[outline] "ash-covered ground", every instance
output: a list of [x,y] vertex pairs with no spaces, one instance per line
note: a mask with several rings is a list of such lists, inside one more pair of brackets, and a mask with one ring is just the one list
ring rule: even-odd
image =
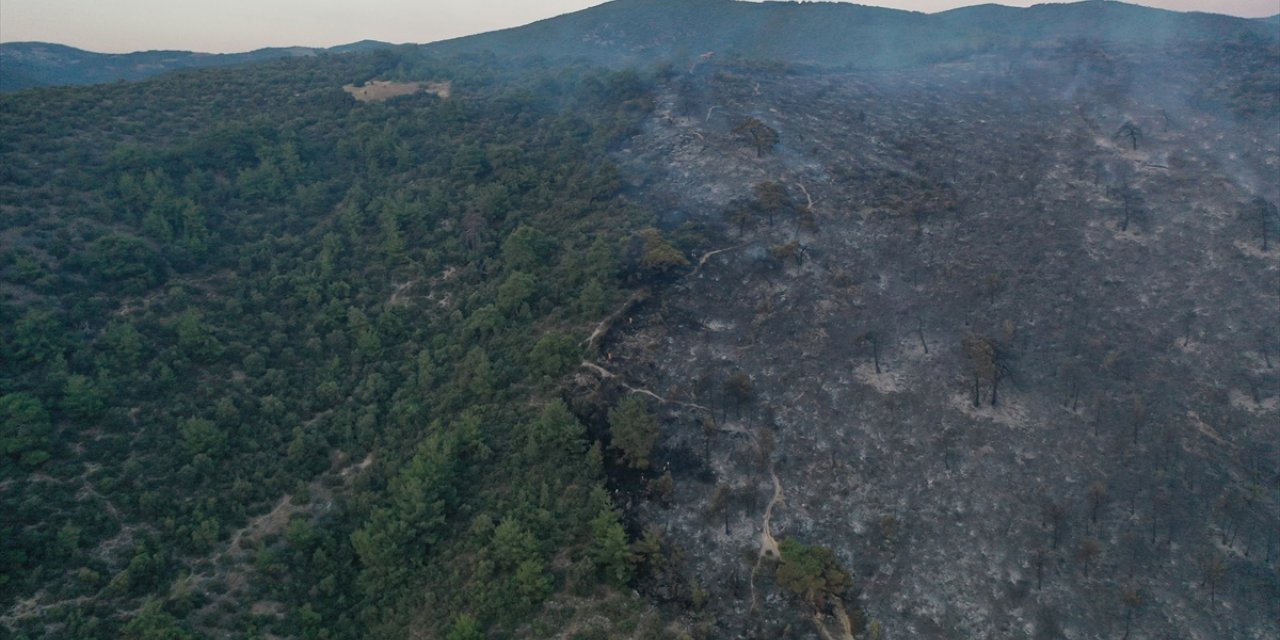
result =
[[[877,75],[710,62],[671,71],[648,129],[618,155],[636,194],[665,211],[665,234],[690,256],[691,266],[678,282],[631,312],[603,345],[598,363],[647,396],[663,424],[649,484],[670,471],[674,489],[627,505],[636,527],[661,534],[663,560],[648,567],[647,590],[690,613],[690,627],[707,637],[1058,638],[1272,638],[1280,636],[1280,448],[1279,344],[1280,245],[1268,238],[1280,174],[1280,128],[1274,106],[1251,109],[1250,82],[1269,82],[1268,72],[1215,51],[1093,52],[1079,43]],[[788,539],[832,549],[854,586],[836,597],[805,599],[777,586],[777,542]],[[1244,89],[1231,95],[1205,90],[1215,83]]]

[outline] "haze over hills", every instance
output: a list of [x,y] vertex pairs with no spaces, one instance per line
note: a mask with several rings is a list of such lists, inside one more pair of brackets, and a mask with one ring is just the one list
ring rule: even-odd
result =
[[988,5],[930,15],[843,5],[622,0],[525,27],[427,45],[275,59],[90,86],[24,90],[0,96],[0,519],[0,635],[27,639],[633,639],[1196,638],[1270,640],[1280,633],[1280,127],[1280,41],[1272,22],[1157,11],[1105,1],[1011,9]]
[[390,46],[386,43],[363,41],[324,49],[301,47],[276,47],[235,54],[211,54],[186,51],[149,51],[120,54],[95,53],[63,45],[37,42],[12,42],[0,44],[0,91],[12,91],[36,87],[90,84],[123,80],[132,81],[182,69],[236,65],[285,57],[317,55],[323,53],[346,53]]
[[[596,7],[519,27],[422,45],[428,51],[442,54],[487,51],[497,54],[587,60],[598,64],[619,65],[648,62],[660,58],[704,52],[818,65],[868,68],[898,66],[964,54],[986,47],[1041,42],[1058,38],[1085,38],[1109,43],[1155,45],[1168,41],[1195,42],[1243,32],[1277,39],[1276,18],[1251,20],[1207,13],[1180,13],[1103,0],[1018,8],[987,4],[928,14],[842,3],[736,2],[732,0],[617,0]],[[387,43],[365,41],[331,48],[278,47],[237,54],[205,54],[181,51],[155,51],[124,54],[99,54],[47,43],[0,43],[0,92],[31,87],[136,80],[180,69],[237,64],[280,57],[356,51],[393,46]]]

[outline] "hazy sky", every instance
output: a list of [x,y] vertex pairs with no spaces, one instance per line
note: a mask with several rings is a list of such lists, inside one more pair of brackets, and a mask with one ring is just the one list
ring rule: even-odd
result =
[[[330,46],[364,39],[420,43],[518,25],[599,4],[601,0],[0,0],[0,42],[36,40],[62,43],[93,51],[120,52],[153,49],[179,49],[213,52],[238,52],[268,46]],[[1260,18],[1280,13],[1280,0],[1139,0],[1135,3],[1172,9],[1205,11]],[[930,12],[982,2],[981,0],[862,0],[858,3]],[[999,4],[1027,6],[1038,2],[1009,0]]]

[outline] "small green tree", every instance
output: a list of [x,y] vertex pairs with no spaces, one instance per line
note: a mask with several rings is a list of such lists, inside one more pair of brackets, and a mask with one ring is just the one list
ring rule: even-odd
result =
[[646,469],[649,465],[649,456],[659,434],[659,426],[638,398],[632,396],[625,399],[609,411],[608,417],[612,438],[611,447],[621,452],[624,461],[631,467],[637,469]]
[[460,614],[454,620],[446,637],[447,640],[484,640],[485,636],[481,626],[477,620],[469,614]]
[[641,231],[639,235],[643,242],[643,253],[641,261],[642,266],[653,272],[661,274],[689,264],[687,258],[677,249],[668,242],[657,229],[649,228]]
[[50,311],[39,309],[31,309],[13,324],[12,351],[19,361],[35,364],[43,363],[55,359],[62,351],[62,331],[58,322]]
[[179,428],[184,444],[192,456],[203,454],[215,459],[219,458],[226,451],[227,443],[227,435],[211,421],[200,418],[190,418],[182,422]]
[[504,241],[501,248],[504,262],[509,269],[530,271],[545,266],[557,248],[556,242],[537,229],[524,225],[519,225]]
[[62,408],[74,419],[86,421],[94,420],[100,416],[106,405],[106,396],[100,387],[89,377],[77,374],[68,377],[63,390]]
[[0,454],[17,460],[25,466],[36,466],[49,459],[54,442],[52,425],[48,413],[40,402],[34,397],[24,392],[0,396]]
[[588,553],[597,570],[602,573],[609,582],[615,586],[622,586],[631,579],[631,553],[626,534],[615,513],[612,508],[603,508],[590,523],[592,537]]
[[174,324],[179,350],[184,356],[201,363],[210,363],[220,357],[223,351],[223,346],[197,312],[189,309],[177,318]]
[[852,587],[852,581],[847,571],[840,567],[833,551],[829,548],[819,545],[808,545],[792,540],[785,540],[780,543],[781,562],[776,571],[776,578],[779,585],[817,608],[824,608],[827,598],[840,598]]
[[189,640],[193,638],[192,634],[181,628],[177,619],[162,610],[159,603],[152,599],[143,607],[141,612],[123,628],[123,639],[128,640]]

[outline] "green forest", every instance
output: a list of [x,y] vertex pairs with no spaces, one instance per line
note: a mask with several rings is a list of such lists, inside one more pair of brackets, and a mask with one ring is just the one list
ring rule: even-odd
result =
[[[408,630],[453,640],[543,635],[572,611],[539,612],[549,596],[582,597],[624,619],[640,607],[620,595],[633,572],[632,540],[604,483],[609,468],[638,466],[652,442],[644,403],[569,399],[562,384],[585,357],[591,330],[638,289],[662,280],[685,257],[653,228],[653,214],[618,194],[624,185],[606,153],[652,110],[651,78],[628,72],[471,56],[442,60],[405,49],[285,60],[240,69],[185,72],[151,81],[0,95],[0,511],[0,601],[16,603],[8,623],[20,638],[405,637]],[[374,79],[453,82],[449,99],[423,93],[382,102],[357,103],[341,87]],[[626,436],[611,446],[610,420],[625,423]]]

